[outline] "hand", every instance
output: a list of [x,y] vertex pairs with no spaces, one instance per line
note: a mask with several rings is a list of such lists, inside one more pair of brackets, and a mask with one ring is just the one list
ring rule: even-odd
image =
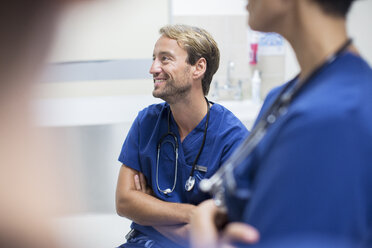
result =
[[240,222],[232,222],[234,223],[229,223],[224,229],[221,234],[221,237],[219,243],[221,248],[231,248],[235,247],[231,244],[235,242],[250,244],[253,244],[259,241],[259,234],[257,230],[251,226],[247,224]]
[[154,195],[153,191],[151,187],[147,185],[147,182],[145,177],[142,172],[138,172],[138,174],[135,174],[134,177],[134,181],[136,190],[140,191],[149,195]]
[[220,211],[214,203],[213,200],[208,200],[201,203],[194,211],[191,220],[191,246],[194,248],[219,247],[227,248],[230,247],[235,247],[231,244],[234,242],[238,242],[250,244],[256,243],[259,239],[259,233],[255,228],[243,223],[230,223],[224,226],[222,230],[219,230],[223,225],[226,219],[226,214]]
[[178,244],[182,246],[186,244],[189,239],[190,225],[191,224],[182,224],[180,225],[169,225],[157,226],[153,226],[154,230],[155,229],[169,239]]

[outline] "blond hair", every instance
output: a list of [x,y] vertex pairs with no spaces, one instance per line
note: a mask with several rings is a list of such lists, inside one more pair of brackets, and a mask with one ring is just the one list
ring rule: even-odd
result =
[[202,86],[204,95],[208,94],[213,75],[218,70],[220,57],[220,53],[217,44],[211,35],[205,30],[197,27],[177,24],[178,25],[168,25],[163,27],[159,30],[160,34],[172,39],[176,40],[181,47],[187,51],[188,57],[186,62],[193,65],[201,58],[206,59],[207,63],[206,71],[202,80]]

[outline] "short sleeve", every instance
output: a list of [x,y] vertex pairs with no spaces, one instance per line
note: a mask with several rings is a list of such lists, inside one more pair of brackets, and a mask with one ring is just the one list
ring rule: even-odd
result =
[[134,121],[130,129],[122,147],[120,155],[118,160],[122,163],[129,167],[138,171],[140,171],[139,151],[139,147],[140,133],[139,134],[140,127],[139,118],[140,120],[140,115],[138,115]]
[[249,132],[243,124],[237,119],[236,118],[236,122],[233,127],[229,129],[225,136],[226,139],[225,142],[226,145],[221,158],[221,165],[226,162],[226,161],[233,153],[242,143],[249,134]]

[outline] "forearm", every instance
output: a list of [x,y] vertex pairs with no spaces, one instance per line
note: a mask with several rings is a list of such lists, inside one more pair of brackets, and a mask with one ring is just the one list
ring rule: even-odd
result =
[[190,222],[191,213],[195,207],[194,205],[188,204],[166,202],[158,199],[152,196],[146,194],[142,192],[134,190],[131,190],[127,192],[126,191],[125,195],[117,197],[116,205],[117,211],[119,215],[127,218],[139,224],[144,225],[158,226],[165,225],[174,225],[188,223]]
[[[119,175],[116,193],[116,208],[118,214],[132,220],[141,225],[153,226],[168,225],[173,225],[189,223],[190,221],[192,211],[196,208],[196,206],[189,204],[166,202],[146,193],[146,183],[143,174],[124,165],[121,168]],[[141,187],[139,179],[142,179],[143,188]]]

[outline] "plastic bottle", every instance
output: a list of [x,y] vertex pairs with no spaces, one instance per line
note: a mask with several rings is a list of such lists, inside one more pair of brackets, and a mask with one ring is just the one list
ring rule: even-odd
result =
[[249,60],[249,64],[252,65],[256,65],[258,61],[257,60],[258,47],[259,39],[259,33],[254,31],[251,31],[250,38],[250,45]]
[[252,96],[251,94],[252,100],[252,102],[257,104],[261,103],[261,79],[259,70],[255,69],[257,70],[254,70],[253,75],[251,81],[251,90]]

